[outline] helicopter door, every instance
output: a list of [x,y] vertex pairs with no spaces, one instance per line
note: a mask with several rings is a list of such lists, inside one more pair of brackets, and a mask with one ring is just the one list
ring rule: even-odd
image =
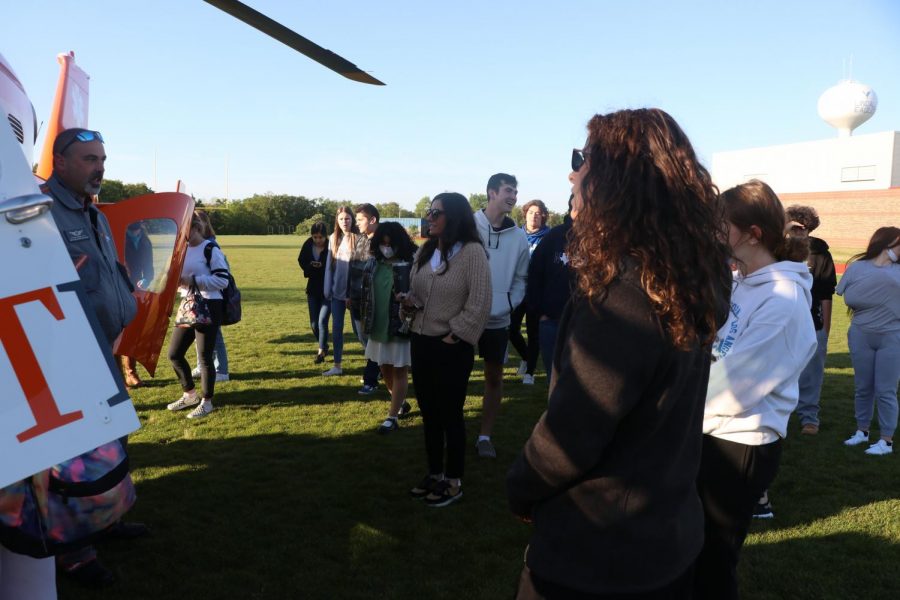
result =
[[131,357],[142,364],[150,374],[154,375],[169,322],[186,250],[194,202],[191,197],[181,193],[156,193],[137,197],[110,204],[97,204],[108,219],[120,262],[125,266],[135,290],[134,295],[138,308],[135,318],[124,331],[115,345],[114,353]]

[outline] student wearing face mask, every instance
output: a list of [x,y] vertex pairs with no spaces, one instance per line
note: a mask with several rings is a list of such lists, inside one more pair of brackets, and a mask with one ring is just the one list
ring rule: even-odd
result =
[[849,447],[869,443],[869,428],[877,404],[880,439],[865,451],[866,455],[884,456],[893,452],[893,435],[898,422],[897,390],[900,379],[900,263],[900,227],[882,227],[875,232],[869,242],[866,251],[851,258],[848,266],[837,287],[836,293],[842,296],[852,315],[848,336],[848,344],[854,372],[857,431],[843,443]]
[[391,394],[391,401],[388,415],[376,431],[381,434],[388,434],[398,429],[398,418],[409,411],[411,407],[406,401],[408,382],[408,370],[411,363],[408,331],[404,332],[399,314],[399,307],[394,290],[394,266],[403,263],[411,263],[417,248],[401,224],[394,222],[379,223],[373,236],[369,252],[376,262],[375,269],[364,278],[362,304],[360,308],[363,331],[369,337],[364,356],[379,365],[385,385]]
[[306,292],[311,330],[318,343],[318,351],[314,361],[315,365],[323,363],[328,350],[328,321],[330,314],[330,304],[325,298],[324,289],[326,255],[328,251],[327,227],[323,221],[318,221],[312,225],[309,238],[302,245],[298,258],[298,262],[307,280]]

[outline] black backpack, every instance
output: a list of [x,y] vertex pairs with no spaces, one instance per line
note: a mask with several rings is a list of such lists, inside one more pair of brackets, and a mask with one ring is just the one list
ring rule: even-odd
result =
[[[211,271],[212,274],[223,276],[228,279],[228,284],[226,288],[221,291],[224,302],[222,326],[238,323],[242,317],[241,294],[231,273],[230,270],[220,269],[213,271],[210,264],[213,246],[221,249],[215,241],[210,240],[206,245],[204,249],[204,254],[207,266]],[[226,265],[229,264],[226,257]]]

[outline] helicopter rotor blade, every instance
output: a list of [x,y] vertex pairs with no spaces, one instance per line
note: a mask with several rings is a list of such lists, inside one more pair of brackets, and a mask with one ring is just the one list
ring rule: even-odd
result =
[[326,67],[351,80],[372,85],[386,85],[360,69],[354,64],[333,52],[318,45],[276,21],[237,0],[203,0],[209,4],[223,11],[279,41]]

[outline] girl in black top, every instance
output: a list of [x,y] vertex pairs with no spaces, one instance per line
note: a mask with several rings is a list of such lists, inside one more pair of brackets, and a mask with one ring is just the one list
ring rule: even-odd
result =
[[330,316],[330,309],[329,302],[324,299],[324,282],[327,247],[327,228],[324,222],[318,221],[311,226],[311,237],[306,240],[302,246],[298,258],[298,262],[307,280],[306,290],[311,330],[318,341],[318,351],[314,363],[318,364],[322,363],[328,351],[328,320]]

